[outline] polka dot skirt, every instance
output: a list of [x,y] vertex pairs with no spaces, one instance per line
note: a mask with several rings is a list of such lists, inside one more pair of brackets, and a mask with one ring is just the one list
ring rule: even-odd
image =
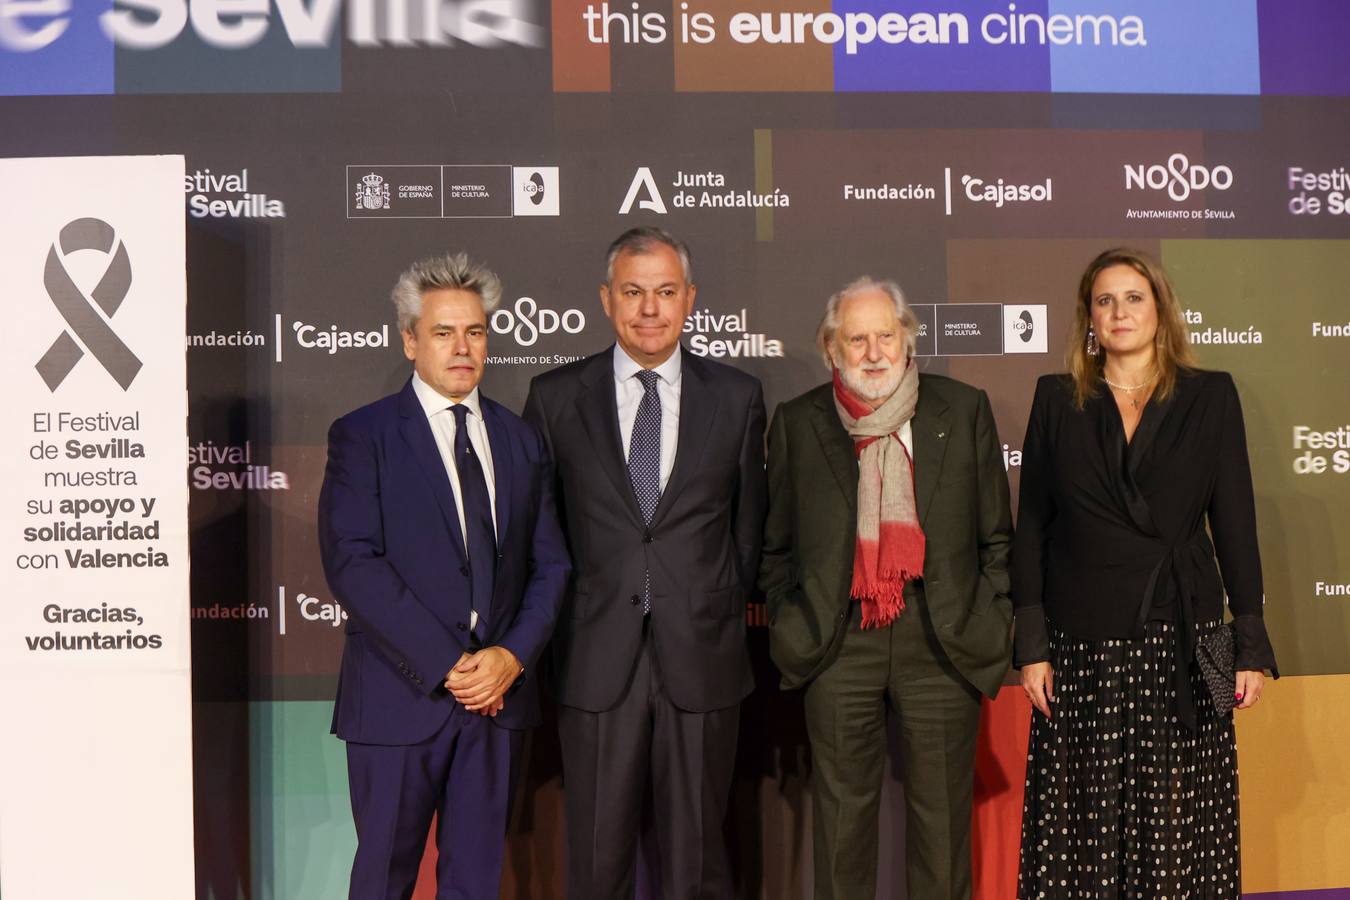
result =
[[1174,655],[1172,625],[1150,621],[1144,640],[1082,641],[1051,631],[1054,703],[1052,720],[1033,712],[1026,781],[1017,897],[1021,900],[1040,898],[1174,900],[1238,900],[1240,889],[1237,771],[1232,715],[1218,716],[1197,667],[1191,673],[1198,718],[1195,735],[1174,719],[1171,685]]

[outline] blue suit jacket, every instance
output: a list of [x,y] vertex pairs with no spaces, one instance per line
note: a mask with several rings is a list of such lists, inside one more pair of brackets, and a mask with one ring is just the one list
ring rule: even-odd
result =
[[[433,735],[444,723],[456,704],[442,682],[469,643],[470,595],[467,560],[451,485],[430,427],[409,381],[402,390],[338,419],[330,429],[327,467],[319,502],[319,536],[325,574],[332,591],[349,614],[332,729],[343,740],[388,745],[417,743]],[[499,726],[518,729],[539,723],[537,662],[550,637],[571,568],[554,507],[552,464],[545,444],[534,427],[480,394],[482,412],[491,448],[499,550],[492,607],[486,613],[485,644],[508,648],[526,668],[495,720]]]

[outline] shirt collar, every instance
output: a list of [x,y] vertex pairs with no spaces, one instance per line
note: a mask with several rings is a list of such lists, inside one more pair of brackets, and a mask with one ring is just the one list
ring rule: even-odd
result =
[[[412,376],[412,385],[415,394],[428,419],[438,413],[448,409],[454,404],[421,379],[419,374],[415,370]],[[462,405],[466,406],[472,414],[481,418],[481,411],[479,390],[477,386],[461,401]]]
[[[644,368],[630,356],[617,342],[614,347],[614,372],[616,380],[621,383],[633,377]],[[678,344],[675,350],[667,360],[653,369],[661,380],[672,386],[679,384],[682,371],[682,349]]]

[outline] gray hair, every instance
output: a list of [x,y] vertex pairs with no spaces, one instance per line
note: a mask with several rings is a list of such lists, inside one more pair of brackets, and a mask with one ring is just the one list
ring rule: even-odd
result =
[[500,278],[482,263],[471,260],[465,252],[427,258],[414,263],[399,276],[390,294],[396,310],[398,327],[401,332],[411,332],[422,313],[422,298],[425,291],[445,289],[470,291],[478,295],[485,313],[491,313],[500,302],[502,290]]
[[858,293],[870,290],[878,290],[889,296],[894,305],[896,316],[903,331],[907,358],[913,358],[917,348],[918,319],[908,305],[898,284],[892,280],[877,280],[865,275],[846,285],[827,300],[825,312],[817,331],[816,343],[827,368],[834,368],[829,349],[835,338],[839,325],[839,310],[845,300]]
[[675,251],[680,260],[686,284],[692,283],[692,271],[690,251],[686,243],[663,229],[652,226],[643,226],[633,228],[623,233],[610,244],[606,256],[606,283],[612,283],[615,263],[620,254],[629,253],[641,255],[653,252],[655,245],[664,245]]

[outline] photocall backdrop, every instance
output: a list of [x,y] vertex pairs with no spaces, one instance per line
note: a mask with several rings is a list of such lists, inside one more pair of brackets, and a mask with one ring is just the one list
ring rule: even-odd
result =
[[[921,316],[920,365],[989,391],[1015,496],[1033,382],[1061,365],[1078,273],[1100,249],[1125,242],[1159,255],[1174,276],[1201,363],[1233,372],[1243,400],[1257,494],[1270,628],[1285,677],[1239,719],[1244,887],[1251,897],[1341,897],[1350,891],[1350,783],[1340,760],[1350,732],[1350,564],[1342,557],[1350,479],[1350,303],[1350,10],[1334,0],[918,2],[895,0],[704,0],[598,4],[575,0],[0,0],[0,156],[184,154],[190,452],[183,463],[190,494],[197,897],[209,900],[341,897],[353,846],[342,745],[327,732],[345,614],[326,588],[314,524],[329,422],[347,410],[398,389],[408,374],[387,296],[397,273],[416,257],[463,249],[500,272],[507,292],[493,317],[485,392],[518,410],[533,374],[607,347],[612,335],[597,298],[607,242],[634,224],[662,225],[691,243],[699,295],[684,344],[761,377],[771,408],[826,378],[811,341],[825,297],[859,274],[897,278]],[[767,654],[763,605],[747,608],[759,688],[745,706],[729,834],[742,897],[801,898],[810,896],[810,762],[798,695],[779,692]],[[984,900],[1013,897],[1028,710],[1013,682],[986,711],[977,784],[977,895]],[[536,731],[510,837],[504,897],[559,897],[564,860],[557,736],[549,726]],[[903,896],[903,787],[891,779],[883,809],[882,896]]]

